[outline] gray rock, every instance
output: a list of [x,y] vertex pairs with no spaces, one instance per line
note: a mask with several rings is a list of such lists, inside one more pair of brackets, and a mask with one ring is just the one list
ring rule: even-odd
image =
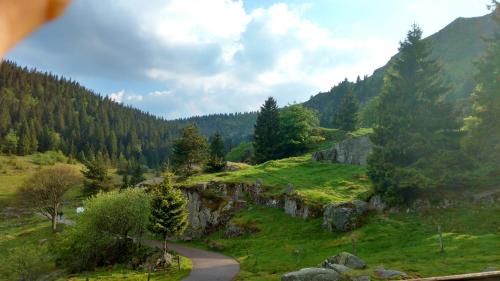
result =
[[371,277],[369,276],[364,275],[366,276],[351,277],[351,281],[371,281]]
[[407,277],[407,274],[403,272],[389,269],[385,269],[384,267],[380,267],[376,268],[375,271],[374,271],[378,277],[385,279],[390,279],[394,278]]
[[369,208],[373,210],[377,210],[382,211],[386,209],[387,207],[387,206],[383,201],[381,196],[377,194],[377,195],[372,196],[369,200],[368,205],[369,203]]
[[326,206],[323,213],[323,227],[327,228],[328,230],[333,231],[345,232],[350,231],[360,226],[361,220],[362,215],[367,211],[367,203],[357,200],[354,201],[349,203],[337,203],[331,204]]
[[363,165],[363,166],[367,164],[367,159],[373,148],[373,145],[368,135],[356,138],[349,138],[335,145],[336,155],[336,162],[348,164]]
[[281,280],[284,281],[337,281],[342,280],[342,276],[334,270],[330,269],[320,268],[305,268],[295,272],[288,273],[282,276]]
[[336,160],[336,151],[333,147],[332,149],[323,150],[315,152],[312,155],[312,159],[313,161],[324,162],[335,162]]
[[321,266],[324,268],[332,269],[336,271],[340,274],[343,274],[347,272],[352,270],[352,269],[344,265],[338,264],[333,264],[326,262]]
[[323,264],[329,263],[332,264],[336,264],[343,265],[352,269],[363,269],[366,267],[366,263],[358,257],[352,254],[346,252],[342,252],[325,260]]

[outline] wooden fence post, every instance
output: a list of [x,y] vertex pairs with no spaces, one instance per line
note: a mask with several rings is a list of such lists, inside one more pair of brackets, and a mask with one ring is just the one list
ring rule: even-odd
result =
[[443,253],[444,251],[444,247],[442,235],[442,226],[440,225],[438,225],[438,232],[439,240],[440,252]]

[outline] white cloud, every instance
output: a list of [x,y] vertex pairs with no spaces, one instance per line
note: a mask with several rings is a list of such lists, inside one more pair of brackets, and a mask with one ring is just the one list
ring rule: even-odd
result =
[[113,101],[118,103],[122,103],[125,92],[124,90],[120,90],[122,91],[115,92],[108,95],[109,98]]
[[119,90],[121,91],[114,92],[109,94],[108,97],[113,101],[119,103],[123,103],[124,101],[128,101],[126,102],[131,103],[143,101],[144,97],[141,95],[134,94],[130,93],[128,93],[124,90]]

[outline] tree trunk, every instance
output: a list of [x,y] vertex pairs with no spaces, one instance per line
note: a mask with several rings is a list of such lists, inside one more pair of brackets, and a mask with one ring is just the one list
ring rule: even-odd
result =
[[57,215],[55,215],[53,214],[51,219],[52,223],[52,231],[54,234],[57,230]]
[[164,242],[164,254],[166,254],[167,250],[167,238],[165,235]]

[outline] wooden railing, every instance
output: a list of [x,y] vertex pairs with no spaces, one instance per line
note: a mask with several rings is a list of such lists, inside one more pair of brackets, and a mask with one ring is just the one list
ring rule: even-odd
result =
[[464,280],[465,281],[500,281],[500,271],[492,271],[490,272],[473,273],[457,275],[437,277],[433,277],[416,279],[406,280],[409,281],[460,281]]

